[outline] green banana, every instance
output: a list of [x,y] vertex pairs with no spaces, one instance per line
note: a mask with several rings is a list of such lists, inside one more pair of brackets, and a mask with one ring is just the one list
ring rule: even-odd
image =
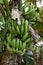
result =
[[12,44],[11,44],[13,48],[15,48],[16,40],[14,38],[12,41]]
[[11,33],[8,37],[7,35],[7,40],[8,44],[11,44],[11,40],[12,42],[11,37]]
[[20,31],[19,26],[16,26],[16,31],[19,35],[20,33]]
[[24,32],[24,21],[23,19],[21,26],[21,33],[23,36]]
[[8,45],[10,44],[6,44],[7,52],[8,50],[11,54],[12,52],[12,48]]
[[22,48],[22,41],[20,41],[20,45],[19,50],[23,49]]
[[19,49],[19,46],[20,40],[18,39],[17,38],[16,49]]
[[13,48],[16,49],[16,44],[17,42],[15,38],[14,40],[14,44]]
[[25,24],[25,33],[29,32],[28,31],[28,21],[26,19]]
[[24,41],[28,38],[28,34],[27,32],[24,36],[23,34],[22,40]]
[[23,51],[26,47],[26,43],[23,43],[22,48]]
[[22,36],[24,32],[24,28],[22,24],[21,29],[21,34]]
[[16,28],[17,24],[17,21],[15,19],[13,22],[14,27]]

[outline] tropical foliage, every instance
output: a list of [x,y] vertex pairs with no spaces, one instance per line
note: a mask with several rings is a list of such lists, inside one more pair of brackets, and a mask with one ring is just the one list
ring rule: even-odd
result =
[[[40,42],[40,40],[43,40],[43,23],[42,25],[43,21],[43,14],[42,10],[43,12],[43,7],[39,8],[36,6],[36,0],[30,0],[32,1],[28,0],[24,0],[24,2],[23,2],[21,7],[20,3],[21,5],[21,1],[19,2],[20,1],[6,0],[0,0],[0,56],[1,60],[0,58],[1,62],[0,61],[1,65],[4,65],[2,64],[7,65],[13,65],[14,62],[14,65],[32,65],[37,64],[38,65],[40,64],[41,65],[43,58],[43,54],[42,56],[43,50],[42,51],[43,47],[43,46],[39,45],[36,46],[37,42]],[[22,12],[22,15],[20,15],[20,19],[21,25],[18,25],[18,20],[19,22],[18,18],[14,20],[14,18],[13,20],[11,15],[12,11],[12,8],[15,8],[16,10],[16,6],[14,6],[18,3],[19,3],[18,6],[18,10],[21,10],[20,12]],[[6,61],[8,59],[5,59],[5,61],[2,59],[7,57],[5,56],[7,56],[7,55],[7,54],[11,55],[11,59],[13,60],[9,60],[9,62]],[[34,32],[29,28],[34,28],[32,30],[36,31],[36,34],[38,31],[38,35],[40,36],[38,39],[37,34],[35,38],[35,35],[32,33],[30,32]],[[38,64],[39,63],[35,62],[39,60],[41,62]],[[22,9],[22,10],[20,8],[19,7],[23,8]],[[38,46],[40,47],[37,47]]]

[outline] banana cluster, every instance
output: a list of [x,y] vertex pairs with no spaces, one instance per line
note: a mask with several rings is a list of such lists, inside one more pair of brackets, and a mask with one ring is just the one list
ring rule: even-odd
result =
[[29,32],[29,25],[27,20],[23,20],[21,23],[21,26],[18,25],[17,21],[10,21],[8,24],[8,28],[11,34],[15,36],[20,36],[21,39],[22,37],[22,41],[25,37],[28,37],[30,33]]
[[11,53],[18,53],[22,55],[25,53],[26,49],[26,43],[22,42],[20,39],[16,38],[17,39],[13,38],[13,40],[11,34],[7,36],[7,41],[4,42],[5,45],[8,52],[9,51]]
[[8,29],[10,33],[8,33],[6,37],[7,37],[5,42],[4,43],[6,47],[7,50],[12,53],[20,53],[22,55],[25,53],[27,44],[29,44],[30,40],[29,25],[27,20],[23,20],[21,23],[21,26],[18,25],[17,21],[12,21],[14,20],[8,22]]

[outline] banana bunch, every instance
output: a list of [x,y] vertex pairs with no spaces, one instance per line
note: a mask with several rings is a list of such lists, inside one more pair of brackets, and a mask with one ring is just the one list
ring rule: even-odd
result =
[[20,53],[22,55],[25,53],[27,44],[29,44],[31,40],[30,39],[30,38],[29,25],[27,20],[24,20],[22,21],[20,27],[15,19],[13,22],[13,20],[9,20],[8,25],[9,34],[8,32],[6,36],[6,41],[5,39],[4,43],[6,47],[6,51],[7,50],[11,53]]
[[30,32],[28,21],[23,19],[22,23],[21,21],[21,26],[19,26],[16,20],[11,22],[10,21],[11,25],[9,25],[10,27],[9,28],[11,27],[11,29],[9,29],[13,34],[14,35],[16,35],[14,36],[18,38],[19,36],[19,40],[20,38],[22,42],[25,42],[25,40],[27,44],[28,43],[30,42],[30,34],[29,30]]
[[[17,38],[18,34],[22,40],[24,40],[27,38],[28,36],[29,38],[29,25],[27,20],[23,20],[21,23],[21,26],[18,25],[16,20],[12,21],[11,20],[8,24],[8,28],[11,34],[16,36]],[[24,39],[24,38],[25,38],[25,39]]]
[[7,40],[5,42],[4,40],[5,47],[6,45],[6,50],[10,52],[11,53],[18,53],[22,55],[25,53],[26,49],[26,43],[22,42],[21,40],[17,38],[13,38],[13,40],[11,35],[11,34],[7,36]]
[[22,34],[24,34],[24,31],[26,34],[29,30],[29,25],[27,20],[23,20],[21,23],[21,26],[19,26],[16,20],[12,21],[14,20],[9,20],[8,24],[8,28],[11,33]]

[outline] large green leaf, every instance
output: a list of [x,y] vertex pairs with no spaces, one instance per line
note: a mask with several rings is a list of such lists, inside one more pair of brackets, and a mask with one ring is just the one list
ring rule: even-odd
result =
[[29,51],[25,53],[23,57],[26,64],[29,65],[34,65],[34,63],[33,52],[31,50],[27,50]]

